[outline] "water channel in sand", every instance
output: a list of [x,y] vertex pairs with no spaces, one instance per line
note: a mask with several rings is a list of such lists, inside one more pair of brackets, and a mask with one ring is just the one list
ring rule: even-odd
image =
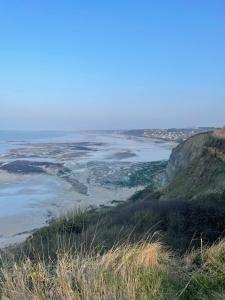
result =
[[169,142],[165,143],[150,139],[124,135],[120,132],[109,132],[74,132],[24,133],[20,132],[0,133],[0,248],[25,239],[32,231],[45,225],[47,220],[53,216],[57,216],[71,209],[90,207],[95,207],[101,205],[110,205],[115,202],[125,200],[138,190],[143,188],[145,184],[136,179],[148,166],[149,162],[159,161],[168,159],[174,144]]

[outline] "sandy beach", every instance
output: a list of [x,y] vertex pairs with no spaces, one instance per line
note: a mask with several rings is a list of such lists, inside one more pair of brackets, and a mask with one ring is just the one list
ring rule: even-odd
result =
[[8,147],[8,151],[3,150],[0,154],[0,247],[24,240],[35,230],[45,225],[51,219],[72,210],[83,209],[105,205],[112,205],[118,201],[123,201],[145,186],[138,178],[148,163],[168,159],[173,143],[162,143],[149,139],[125,136],[121,134],[105,133],[80,133],[51,139],[18,142]]

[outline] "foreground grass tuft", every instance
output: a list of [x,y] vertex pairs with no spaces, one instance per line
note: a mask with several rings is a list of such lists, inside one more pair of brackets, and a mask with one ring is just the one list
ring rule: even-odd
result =
[[166,274],[169,262],[171,261],[170,253],[163,248],[159,243],[142,243],[132,246],[128,245],[124,245],[110,250],[103,255],[99,255],[94,252],[86,253],[79,252],[71,254],[66,252],[58,255],[57,260],[54,264],[47,264],[41,261],[32,264],[31,259],[27,259],[21,264],[14,264],[10,269],[5,265],[3,265],[1,282],[3,299],[90,299],[169,299],[170,295],[166,295],[163,287],[169,279]]
[[68,249],[64,252],[59,252],[56,260],[52,261],[49,257],[48,262],[41,260],[30,261],[29,257],[20,262],[10,263],[2,260],[1,283],[1,289],[2,299],[23,300],[51,299],[64,300],[106,300],[113,299],[130,300],[187,299],[224,299],[225,291],[225,240],[208,248],[192,252],[182,258],[173,256],[160,242],[142,242],[131,245],[127,243],[110,249],[103,254],[97,253],[96,249],[85,251]]

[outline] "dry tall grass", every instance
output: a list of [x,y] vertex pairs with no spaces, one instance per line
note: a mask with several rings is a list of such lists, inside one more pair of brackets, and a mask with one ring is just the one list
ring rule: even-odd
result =
[[101,256],[97,255],[77,253],[72,255],[67,253],[59,254],[56,263],[47,265],[41,262],[34,264],[28,259],[20,265],[15,264],[10,271],[7,266],[3,267],[2,272],[2,299],[22,300],[60,299],[70,300],[75,299],[89,300],[110,299],[158,299],[168,299],[162,292],[162,286],[163,274],[167,268],[170,259],[170,254],[162,247],[160,243],[141,243],[134,246],[125,245],[113,249]]
[[8,263],[2,264],[1,285],[1,300],[42,300],[46,299],[55,300],[168,300],[183,299],[187,300],[224,299],[225,293],[225,240],[210,247],[192,252],[184,258],[176,258],[158,242],[150,243],[144,242],[134,245],[123,244],[123,246],[115,247],[102,255],[92,252],[80,251],[59,253],[56,261],[47,263],[40,260],[35,263],[27,258],[19,264],[15,263],[10,268]]

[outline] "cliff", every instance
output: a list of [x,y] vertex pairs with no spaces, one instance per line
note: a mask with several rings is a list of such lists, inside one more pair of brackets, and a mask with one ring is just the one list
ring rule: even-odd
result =
[[174,197],[195,198],[200,195],[205,195],[215,193],[222,193],[225,188],[225,129],[220,129],[213,132],[201,133],[190,138],[178,146],[173,150],[167,166],[164,183],[166,187],[164,190],[164,197]]

